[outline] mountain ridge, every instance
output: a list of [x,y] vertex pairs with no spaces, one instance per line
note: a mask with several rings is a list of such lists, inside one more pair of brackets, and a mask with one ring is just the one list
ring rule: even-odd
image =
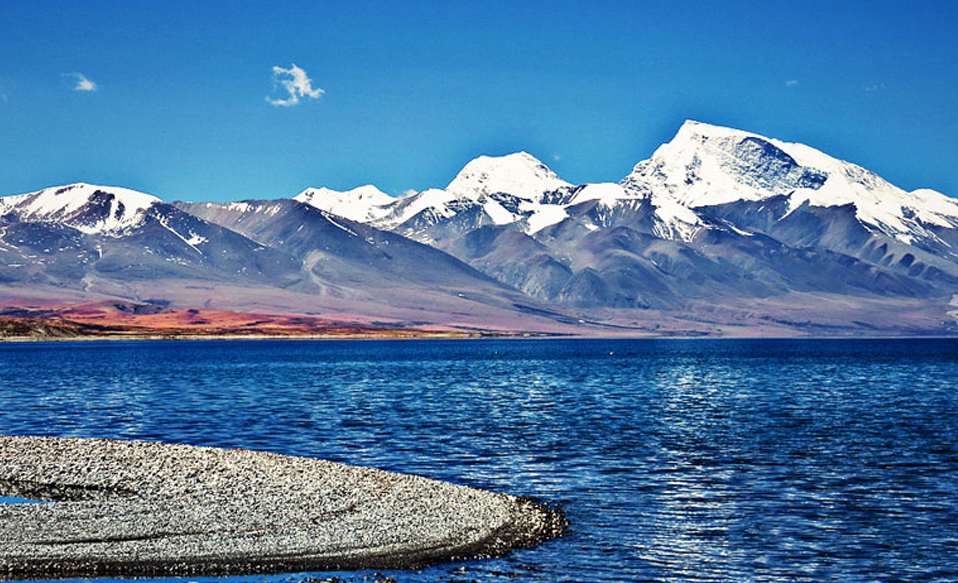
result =
[[584,333],[729,333],[729,329],[778,330],[786,335],[814,333],[952,333],[956,327],[952,297],[958,297],[958,201],[930,189],[904,191],[866,169],[803,145],[688,119],[669,142],[662,144],[618,183],[570,184],[529,153],[476,157],[445,186],[394,199],[370,184],[345,191],[310,187],[292,198],[221,203],[169,203],[138,191],[80,183],[0,198],[0,291],[42,285],[48,292],[116,294],[132,301],[177,292],[179,301],[226,309],[276,309],[292,313],[323,311],[411,322],[447,323],[468,328],[529,329]]

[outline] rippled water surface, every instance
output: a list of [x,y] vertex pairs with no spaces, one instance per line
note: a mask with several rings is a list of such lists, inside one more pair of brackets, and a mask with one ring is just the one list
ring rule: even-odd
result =
[[[0,433],[151,439],[205,445],[261,449],[409,472],[479,487],[539,498],[563,506],[573,524],[567,537],[500,559],[434,567],[418,573],[390,572],[399,582],[450,580],[519,581],[958,581],[958,342],[946,340],[866,341],[715,341],[484,340],[478,341],[307,342],[275,341],[0,344]],[[295,581],[299,576],[254,577],[243,581]]]

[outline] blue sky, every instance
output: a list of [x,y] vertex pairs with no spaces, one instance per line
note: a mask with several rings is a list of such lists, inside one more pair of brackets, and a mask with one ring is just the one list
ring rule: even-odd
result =
[[[477,155],[529,150],[570,182],[617,181],[671,135],[687,117],[807,144],[868,167],[903,188],[931,187],[958,197],[958,33],[958,2],[800,2],[788,1],[558,2],[181,2],[0,0],[0,194],[12,194],[75,181],[127,186],[171,200],[227,200],[292,196],[309,185],[343,189],[370,182],[392,194],[446,185],[466,162]],[[269,102],[290,99],[273,67],[290,70],[295,63],[312,81],[293,106]]]

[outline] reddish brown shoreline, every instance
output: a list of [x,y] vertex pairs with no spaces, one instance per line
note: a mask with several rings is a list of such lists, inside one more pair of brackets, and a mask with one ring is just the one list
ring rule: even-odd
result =
[[348,339],[458,339],[492,337],[538,337],[544,334],[517,332],[437,330],[352,328],[331,328],[327,330],[304,330],[293,328],[267,328],[241,329],[233,328],[213,329],[179,328],[157,328],[92,325],[65,320],[44,320],[0,317],[0,342],[112,341],[159,340],[240,340],[281,339],[298,340]]

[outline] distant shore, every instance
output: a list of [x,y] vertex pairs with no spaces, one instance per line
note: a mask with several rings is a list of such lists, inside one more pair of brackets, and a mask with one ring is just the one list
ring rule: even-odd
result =
[[274,315],[208,310],[161,310],[154,312],[138,313],[142,306],[129,307],[122,304],[110,304],[108,308],[57,310],[19,310],[26,315],[0,314],[0,343],[120,341],[283,340],[352,340],[509,339],[585,338],[600,339],[756,339],[819,338],[840,339],[915,338],[953,338],[957,336],[916,329],[910,334],[891,334],[886,330],[833,330],[828,334],[820,330],[783,334],[781,329],[739,327],[711,330],[679,329],[630,329],[612,325],[602,331],[597,325],[579,330],[569,329],[563,331],[503,330],[433,325],[418,327],[413,323],[389,322],[354,322],[314,316]]
[[388,332],[378,333],[374,332],[331,334],[180,334],[155,333],[131,334],[85,335],[54,337],[26,336],[14,336],[0,337],[0,343],[74,342],[105,341],[165,341],[169,340],[182,341],[237,340],[403,340],[426,339],[467,339],[490,338],[531,338],[560,337],[552,334],[526,333],[494,333],[412,332],[400,333]]
[[113,342],[168,341],[188,342],[193,341],[240,341],[262,340],[285,341],[388,340],[467,340],[496,339],[505,340],[540,339],[647,340],[885,340],[956,339],[958,336],[934,334],[898,335],[879,334],[871,335],[818,335],[796,336],[740,335],[691,335],[687,334],[625,335],[566,334],[535,332],[503,332],[495,331],[473,332],[461,332],[391,331],[304,334],[300,333],[253,334],[245,333],[218,333],[206,334],[151,332],[136,333],[92,334],[69,336],[0,336],[0,344]]
[[[375,339],[460,339],[490,337],[529,337],[552,336],[545,333],[445,328],[423,329],[395,325],[381,326],[292,317],[261,317],[248,323],[237,324],[228,320],[236,314],[228,313],[222,324],[211,318],[196,324],[192,321],[176,321],[170,325],[151,316],[137,318],[132,325],[119,318],[100,317],[81,319],[0,316],[0,342],[126,341],[149,340],[271,340],[275,339],[308,340]],[[248,321],[251,316],[243,315]]]

